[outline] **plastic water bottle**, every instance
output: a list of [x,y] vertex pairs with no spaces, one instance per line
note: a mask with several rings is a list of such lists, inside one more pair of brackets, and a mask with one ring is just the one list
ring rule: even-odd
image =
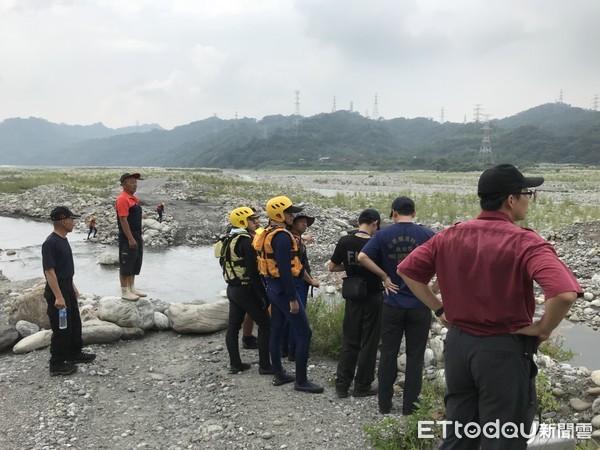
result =
[[66,329],[67,327],[67,309],[65,308],[63,308],[59,310],[59,329]]

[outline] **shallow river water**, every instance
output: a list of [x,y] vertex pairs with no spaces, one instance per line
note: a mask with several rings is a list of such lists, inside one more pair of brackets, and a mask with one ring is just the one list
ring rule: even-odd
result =
[[[222,277],[219,265],[213,254],[212,248],[205,246],[195,247],[180,246],[163,249],[145,248],[143,266],[140,274],[136,279],[136,285],[154,298],[170,302],[189,302],[196,299],[211,301],[219,299],[218,292],[226,287]],[[14,218],[0,217],[0,269],[4,275],[13,280],[20,280],[43,276],[41,265],[41,245],[52,230],[52,224]],[[98,264],[99,255],[108,252],[117,253],[117,247],[93,243],[85,239],[87,235],[75,231],[67,236],[73,250],[75,265],[75,282],[80,292],[91,293],[101,296],[120,295],[118,266],[107,266]],[[16,255],[6,255],[8,249],[16,250]]]

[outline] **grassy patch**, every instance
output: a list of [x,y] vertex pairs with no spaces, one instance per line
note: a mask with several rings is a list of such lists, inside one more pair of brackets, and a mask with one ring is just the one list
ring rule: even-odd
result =
[[338,359],[341,351],[343,338],[344,301],[338,297],[332,300],[322,295],[320,295],[312,299],[309,299],[307,304],[306,313],[313,333],[311,343],[311,353]]
[[[387,417],[377,424],[366,424],[364,430],[369,444],[378,450],[413,449],[426,449],[435,448],[438,438],[419,438],[419,421],[435,421],[444,416],[445,412],[443,404],[444,389],[436,386],[424,380],[419,408],[411,416],[393,417]],[[432,431],[426,433],[438,437],[442,435],[441,427],[433,427]]]
[[542,413],[552,411],[557,411],[560,406],[552,393],[552,389],[550,381],[546,374],[543,370],[540,370],[536,378],[536,391],[538,402],[538,408]]
[[574,358],[575,354],[571,349],[564,349],[564,338],[561,336],[552,336],[551,338],[542,343],[539,347],[539,351],[544,354],[558,361],[563,362],[569,361]]

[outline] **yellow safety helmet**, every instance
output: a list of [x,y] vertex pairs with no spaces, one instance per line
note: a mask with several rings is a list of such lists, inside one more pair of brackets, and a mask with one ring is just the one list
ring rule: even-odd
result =
[[232,225],[237,228],[248,228],[248,218],[256,214],[250,207],[242,206],[244,207],[239,207],[233,210],[230,214],[229,218]]
[[270,199],[267,203],[266,208],[267,213],[270,219],[280,222],[285,221],[284,212],[285,211],[292,213],[300,212],[302,209],[302,207],[295,206],[289,198],[285,196],[279,196]]

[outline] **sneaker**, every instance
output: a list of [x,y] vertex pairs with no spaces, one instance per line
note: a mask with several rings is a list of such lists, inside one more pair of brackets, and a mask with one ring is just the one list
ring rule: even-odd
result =
[[50,376],[67,375],[74,374],[77,370],[77,366],[69,362],[59,362],[55,363],[50,363],[49,372],[50,370]]
[[348,398],[349,396],[349,391],[346,389],[340,389],[336,388],[336,393],[338,398]]
[[384,415],[391,414],[396,414],[399,412],[395,406],[392,405],[388,407],[383,407],[379,406],[379,413]]
[[230,373],[232,374],[236,374],[250,369],[251,368],[251,364],[247,363],[241,363],[241,365],[237,366],[230,366]]
[[355,389],[352,394],[355,397],[365,397],[374,396],[378,394],[378,389],[373,387],[370,388],[366,390],[357,390]]
[[274,374],[274,370],[273,367],[264,368],[260,367],[258,369],[258,373],[261,375],[272,375]]
[[75,355],[70,359],[67,361],[70,363],[76,364],[81,363],[89,363],[95,360],[96,356],[96,355],[92,353],[80,352],[79,353]]
[[138,299],[141,298],[137,295],[133,293],[128,289],[122,289],[122,293],[121,297],[123,300],[134,301],[140,300]]
[[243,336],[242,339],[242,345],[244,349],[257,349],[258,347],[258,340],[256,336],[251,335],[249,336]]
[[284,372],[280,374],[275,374],[272,383],[274,386],[278,386],[289,383],[295,381],[295,375]]
[[300,384],[299,383],[295,383],[294,385],[294,389],[298,391],[306,392],[311,393],[321,393],[325,392],[323,387],[311,382],[307,380],[306,381]]
[[135,286],[131,286],[130,289],[131,293],[139,297],[147,297],[147,294],[143,292],[136,289]]

